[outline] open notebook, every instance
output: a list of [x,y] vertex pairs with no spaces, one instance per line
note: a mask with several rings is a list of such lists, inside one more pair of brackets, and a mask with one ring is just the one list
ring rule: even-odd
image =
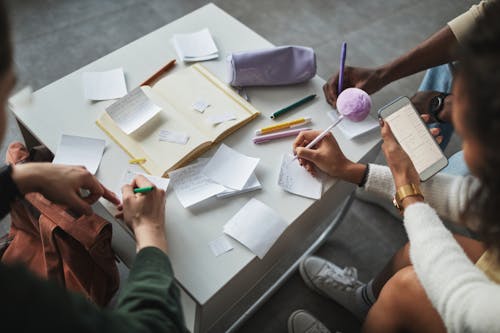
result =
[[[145,158],[146,162],[141,165],[151,175],[164,176],[170,171],[180,167],[197,157],[221,140],[258,116],[260,112],[235,92],[226,84],[219,80],[200,64],[196,64],[167,75],[151,87],[146,86],[142,87],[143,91],[154,103],[162,108],[160,112],[138,129],[128,135],[120,129],[106,111],[97,119],[97,125],[105,132],[133,158]],[[189,136],[188,142],[184,144],[160,141],[159,137],[162,130],[184,133]],[[210,105],[202,112],[196,111],[192,106],[201,100]],[[235,118],[215,125],[212,119],[231,114]]]

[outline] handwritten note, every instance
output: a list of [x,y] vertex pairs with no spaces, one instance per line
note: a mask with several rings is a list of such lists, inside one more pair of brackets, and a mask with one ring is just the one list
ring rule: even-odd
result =
[[53,161],[54,164],[60,164],[81,166],[85,166],[90,173],[95,174],[100,164],[106,143],[105,140],[85,137],[68,135],[62,135],[62,136]]
[[128,94],[111,105],[105,110],[109,115],[122,130],[127,134],[129,134],[136,130],[160,112],[161,108],[153,103],[145,94],[141,87],[137,87]]
[[126,184],[131,184],[133,179],[138,175],[142,175],[157,187],[165,191],[167,191],[170,181],[170,179],[166,178],[149,175],[142,172],[136,171],[131,169],[127,169],[124,173],[120,182],[120,188],[115,192],[121,200],[121,187]]
[[224,144],[222,144],[212,158],[207,164],[203,170],[203,172],[208,178],[217,183],[234,190],[242,190],[254,171],[260,159],[250,157],[242,154],[232,149]]
[[188,141],[190,136],[185,133],[168,130],[161,130],[159,134],[159,140],[167,142],[180,144],[185,145]]
[[211,35],[209,30],[206,28],[197,32],[184,34],[175,34],[172,40],[175,49],[178,55],[182,60],[187,62],[208,60],[213,59],[218,57],[218,50]]
[[249,249],[261,259],[262,259],[276,241],[287,227],[287,223],[272,209],[263,203],[253,198],[234,215],[224,226],[224,232],[238,241]]
[[288,192],[313,199],[319,199],[322,194],[322,184],[321,180],[313,176],[302,167],[299,164],[297,160],[293,161],[293,155],[289,154],[284,154],[282,158],[282,162],[278,181],[278,185]]
[[217,198],[227,198],[236,195],[252,191],[257,190],[262,188],[262,186],[255,174],[252,174],[248,181],[247,182],[244,186],[242,190],[235,190],[227,188],[224,192],[217,194]]
[[191,206],[225,191],[224,186],[213,182],[201,172],[206,165],[206,161],[202,161],[176,170],[169,173],[170,179],[175,192],[181,204],[186,208]]
[[222,114],[218,114],[210,115],[211,116],[207,117],[207,121],[214,126],[227,121],[236,120],[237,118],[233,113],[227,112]]
[[127,91],[123,68],[118,68],[112,70],[101,72],[87,72],[83,73],[82,77],[84,89],[84,94],[86,99],[95,101],[115,99],[120,98],[126,95]]

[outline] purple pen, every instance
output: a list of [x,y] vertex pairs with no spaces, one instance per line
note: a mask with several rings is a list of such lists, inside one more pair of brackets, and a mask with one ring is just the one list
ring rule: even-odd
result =
[[346,57],[347,45],[345,41],[342,44],[341,54],[340,63],[339,75],[338,84],[337,96],[340,94],[343,88],[343,84],[344,70]]
[[289,130],[275,133],[271,134],[257,136],[253,138],[253,142],[256,144],[260,144],[266,142],[277,139],[291,136],[295,136],[299,134],[302,131],[310,130],[312,128],[297,128],[295,129]]

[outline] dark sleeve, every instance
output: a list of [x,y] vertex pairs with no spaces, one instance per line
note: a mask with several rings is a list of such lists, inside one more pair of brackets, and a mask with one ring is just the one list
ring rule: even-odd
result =
[[10,210],[10,203],[16,199],[16,198],[22,196],[18,189],[11,176],[12,170],[12,165],[6,165],[0,168],[0,219],[7,215]]
[[14,268],[0,265],[0,293],[2,297],[0,304],[0,321],[6,332],[11,328],[19,332],[86,332],[126,333],[131,332],[187,332],[184,322],[179,297],[179,291],[174,282],[172,271],[168,258],[163,252],[156,248],[144,248],[139,252],[127,282],[120,296],[117,308],[113,310],[99,308],[79,295],[73,294],[52,283],[40,280],[27,272],[24,268]]

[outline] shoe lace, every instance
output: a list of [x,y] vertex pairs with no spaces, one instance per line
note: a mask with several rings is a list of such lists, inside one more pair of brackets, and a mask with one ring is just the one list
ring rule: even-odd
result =
[[319,322],[317,322],[306,332],[309,333],[331,333],[324,325]]
[[357,269],[354,267],[346,267],[340,271],[328,263],[320,272],[317,277],[317,282],[322,284],[329,285],[334,285],[338,289],[346,291],[350,291],[359,285]]

